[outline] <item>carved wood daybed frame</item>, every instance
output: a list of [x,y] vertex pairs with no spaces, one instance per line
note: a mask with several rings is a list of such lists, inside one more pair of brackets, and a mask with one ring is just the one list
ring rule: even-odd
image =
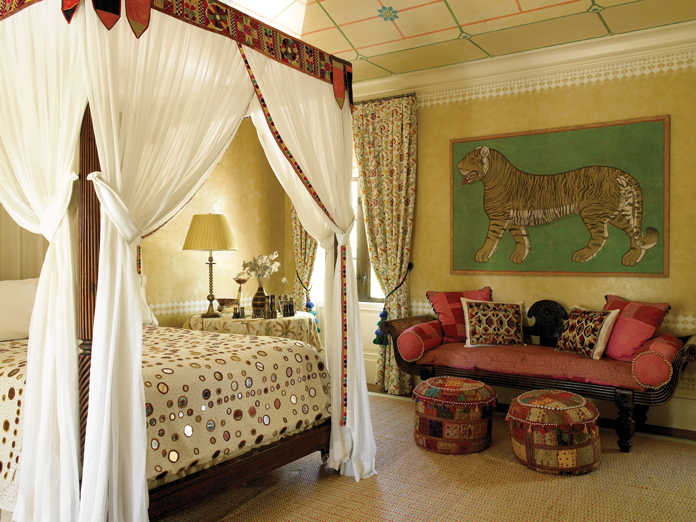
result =
[[[269,445],[254,449],[242,455],[150,491],[149,516],[154,519],[198,501],[217,492],[253,479],[284,465],[317,451],[321,451],[323,462],[328,457],[331,428],[330,421],[318,426],[280,440]],[[87,106],[80,135],[79,194],[78,210],[79,228],[78,263],[79,280],[77,325],[78,337],[81,341],[79,365],[80,416],[81,447],[84,454],[85,436],[89,394],[90,368],[98,270],[100,231],[100,205],[92,184],[86,178],[89,173],[100,170],[98,155],[90,111]]]
[[[403,371],[424,380],[436,376],[452,376],[469,378],[482,381],[489,385],[506,387],[525,390],[542,389],[560,389],[576,393],[586,398],[613,401],[619,409],[619,415],[615,427],[621,452],[629,452],[632,446],[631,440],[636,430],[636,425],[646,424],[648,407],[666,404],[674,395],[679,379],[683,373],[688,362],[696,360],[696,345],[684,345],[672,361],[673,373],[669,382],[658,390],[637,391],[596,384],[517,375],[496,373],[443,366],[432,366],[404,360],[397,349],[393,350],[398,367]],[[397,339],[406,329],[418,324],[433,321],[434,317],[426,314],[407,318],[385,321],[379,326],[383,332],[390,336],[394,347],[397,347]],[[685,344],[689,337],[682,337],[681,339]],[[525,327],[525,338],[529,331],[529,327]]]

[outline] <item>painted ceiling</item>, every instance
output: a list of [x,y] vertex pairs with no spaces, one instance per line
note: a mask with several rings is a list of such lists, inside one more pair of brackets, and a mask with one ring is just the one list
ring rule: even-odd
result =
[[323,50],[352,62],[355,82],[545,48],[696,20],[696,0],[228,0],[229,4]]

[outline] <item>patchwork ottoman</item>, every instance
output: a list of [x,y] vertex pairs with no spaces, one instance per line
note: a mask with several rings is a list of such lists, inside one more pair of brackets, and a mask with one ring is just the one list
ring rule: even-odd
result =
[[512,449],[519,462],[533,470],[550,474],[577,475],[588,473],[598,468],[600,464],[600,440],[597,424],[599,413],[595,406],[579,395],[564,391],[554,390],[535,390],[523,394],[512,400],[506,419],[510,425]]
[[484,383],[464,378],[452,377],[434,377],[420,383],[413,391],[415,403],[415,420],[414,439],[418,445],[430,451],[447,454],[465,454],[479,452],[489,447],[491,443],[492,415],[496,401],[497,393]]

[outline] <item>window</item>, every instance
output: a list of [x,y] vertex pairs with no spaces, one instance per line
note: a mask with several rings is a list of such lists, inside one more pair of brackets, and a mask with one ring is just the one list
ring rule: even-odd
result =
[[351,233],[351,244],[353,255],[354,268],[356,276],[359,299],[361,301],[384,301],[384,294],[380,286],[375,273],[371,266],[365,228],[363,210],[359,187],[359,174],[357,166],[354,164],[351,186],[351,200],[356,217],[356,222]]
[[[384,302],[384,294],[380,286],[375,273],[370,263],[362,206],[359,195],[359,176],[357,166],[354,165],[351,186],[351,200],[356,217],[356,221],[352,231],[350,239],[353,256],[353,263],[356,276],[359,300],[371,302]],[[312,278],[312,289],[311,294],[315,303],[322,304],[324,299],[325,251],[319,246]]]

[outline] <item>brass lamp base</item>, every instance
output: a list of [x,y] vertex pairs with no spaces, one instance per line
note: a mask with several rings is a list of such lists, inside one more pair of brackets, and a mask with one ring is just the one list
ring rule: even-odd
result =
[[208,263],[209,267],[209,286],[210,292],[207,298],[209,302],[209,307],[206,313],[201,315],[202,318],[218,318],[222,316],[222,314],[216,311],[213,304],[215,297],[213,293],[213,265],[216,263],[213,263],[212,251],[210,251]]
[[210,301],[209,307],[207,312],[201,315],[202,318],[219,318],[223,315],[219,312],[215,311],[215,310],[212,304],[214,299]]

